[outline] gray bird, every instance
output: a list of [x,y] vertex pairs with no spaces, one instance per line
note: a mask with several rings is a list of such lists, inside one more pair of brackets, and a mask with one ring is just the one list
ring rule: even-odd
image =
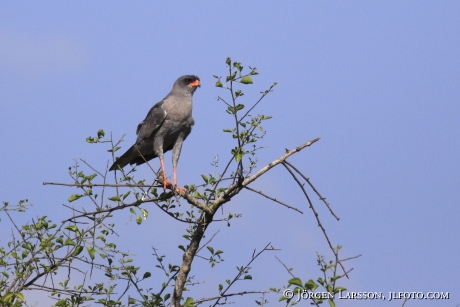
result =
[[172,150],[173,180],[173,185],[177,186],[176,170],[183,142],[190,133],[194,122],[192,115],[192,97],[197,87],[200,87],[200,81],[199,77],[192,75],[185,75],[176,80],[170,93],[162,100],[152,107],[143,121],[139,123],[136,133],[137,137],[136,143],[120,157],[118,158],[110,168],[110,171],[125,167],[128,164],[134,164],[139,165],[159,156],[163,178],[164,188],[171,183],[166,180],[163,153]]

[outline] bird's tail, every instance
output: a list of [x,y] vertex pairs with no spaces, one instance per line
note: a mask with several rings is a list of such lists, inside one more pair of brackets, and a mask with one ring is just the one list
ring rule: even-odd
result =
[[110,168],[109,170],[111,171],[116,170],[119,168],[117,167],[123,168],[128,164],[135,160],[138,156],[139,155],[137,150],[134,144],[130,149],[126,151],[123,155],[116,160]]

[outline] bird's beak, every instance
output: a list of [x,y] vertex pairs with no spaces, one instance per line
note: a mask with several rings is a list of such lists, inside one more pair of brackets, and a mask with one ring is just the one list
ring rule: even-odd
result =
[[187,86],[192,87],[200,87],[200,81],[198,80],[196,80],[192,82]]

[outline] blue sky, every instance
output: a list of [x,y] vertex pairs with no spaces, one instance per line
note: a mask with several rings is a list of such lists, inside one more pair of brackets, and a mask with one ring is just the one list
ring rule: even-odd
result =
[[[212,172],[211,163],[215,154],[225,160],[232,146],[221,129],[231,126],[231,120],[215,97],[226,92],[214,87],[213,75],[224,75],[226,56],[257,68],[260,74],[247,89],[247,103],[276,80],[278,84],[257,111],[274,117],[264,126],[268,132],[260,158],[261,166],[280,156],[286,148],[292,148],[316,137],[322,140],[291,159],[311,179],[342,219],[336,223],[315,197],[317,207],[333,243],[344,245],[342,256],[364,255],[348,265],[355,268],[343,285],[351,291],[437,291],[450,292],[450,301],[408,301],[405,306],[456,306],[460,301],[460,224],[460,162],[460,3],[456,1],[422,1],[348,2],[298,1],[281,2],[243,1],[205,3],[140,1],[135,3],[46,1],[39,3],[4,1],[0,3],[0,105],[1,155],[0,200],[13,202],[27,197],[35,206],[28,214],[16,217],[22,220],[45,214],[58,220],[68,212],[61,206],[74,191],[70,188],[43,186],[44,181],[71,182],[66,171],[75,158],[83,158],[99,168],[105,167],[108,157],[104,148],[85,143],[85,138],[102,128],[116,137],[126,134],[124,147],[135,141],[135,129],[151,106],[166,95],[177,78],[184,74],[197,74],[203,85],[194,95],[194,129],[184,145],[178,171],[180,185],[201,182],[200,174]],[[217,285],[235,274],[234,266],[246,264],[254,248],[261,248],[270,242],[282,251],[264,254],[253,266],[253,281],[242,286],[253,290],[284,286],[289,276],[273,256],[278,255],[302,279],[317,277],[315,251],[331,256],[321,233],[300,192],[280,166],[253,186],[303,210],[306,214],[300,215],[248,192],[238,196],[225,210],[244,215],[230,226],[213,225],[212,230],[222,229],[211,245],[224,251],[225,262],[212,269],[200,259],[193,266],[198,281],[207,281],[189,293],[196,298],[217,294]],[[139,255],[139,264],[149,266],[152,262],[151,245],[172,256],[170,262],[181,261],[177,249],[183,228],[151,206],[150,218],[140,226],[129,220],[129,211],[116,215],[123,230],[119,242]],[[402,301],[358,301],[340,300],[337,306],[402,306]],[[256,296],[235,300],[244,305],[252,303]],[[147,168],[139,167],[138,175],[151,176]],[[277,297],[272,295],[270,306],[277,305]],[[168,153],[166,168],[171,172],[170,157]],[[2,245],[8,237],[1,236]]]

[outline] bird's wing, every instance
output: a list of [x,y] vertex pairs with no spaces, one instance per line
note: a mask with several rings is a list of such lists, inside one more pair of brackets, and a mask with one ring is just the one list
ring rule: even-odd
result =
[[136,133],[138,136],[137,140],[140,141],[148,138],[156,131],[166,118],[167,114],[166,110],[163,107],[163,101],[153,106],[150,110],[146,117],[143,121],[139,123]]

